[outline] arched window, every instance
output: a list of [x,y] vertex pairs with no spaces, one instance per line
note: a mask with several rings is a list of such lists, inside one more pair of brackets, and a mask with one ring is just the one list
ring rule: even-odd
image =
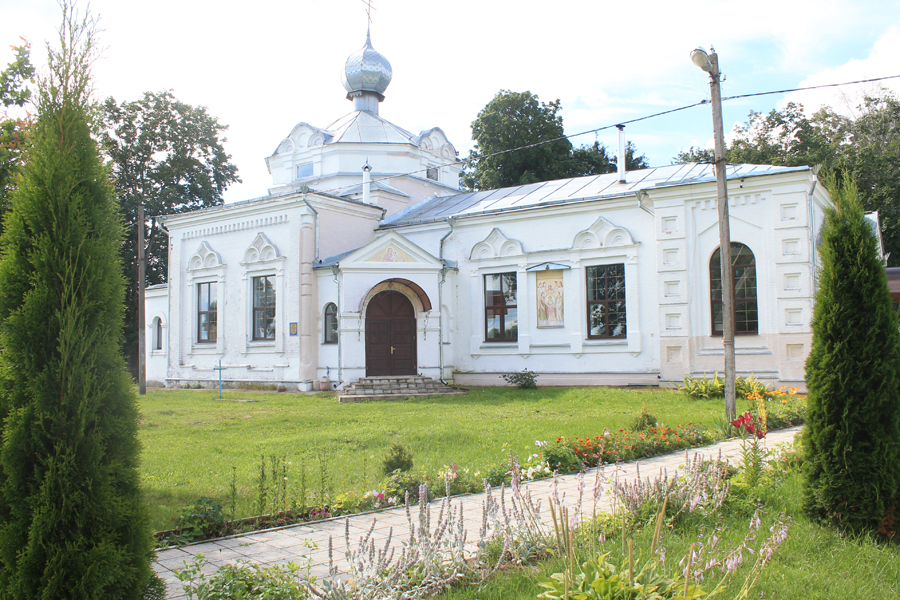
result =
[[337,308],[334,303],[329,303],[325,306],[324,313],[324,343],[338,343],[338,329]]
[[[735,334],[758,334],[757,290],[755,258],[750,248],[738,242],[731,242],[732,271],[734,282],[734,298]],[[710,261],[712,335],[723,335],[723,314],[724,306],[722,297],[721,260],[720,250],[716,249]]]
[[161,318],[157,317],[153,319],[152,328],[153,326],[152,333],[153,338],[152,341],[152,348],[155,350],[162,350],[163,347],[162,344],[163,335],[162,330],[162,323]]

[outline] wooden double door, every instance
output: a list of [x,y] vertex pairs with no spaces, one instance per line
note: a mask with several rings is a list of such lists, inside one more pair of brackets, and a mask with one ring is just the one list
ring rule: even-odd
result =
[[365,333],[366,353],[366,376],[376,376],[417,375],[416,330],[416,321],[414,307],[404,294],[394,291],[385,291],[377,294],[370,302],[366,311]]

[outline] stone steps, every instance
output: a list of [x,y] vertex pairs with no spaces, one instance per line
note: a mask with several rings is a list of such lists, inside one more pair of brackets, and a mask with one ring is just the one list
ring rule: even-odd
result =
[[363,377],[338,393],[339,402],[350,402],[364,400],[377,400],[440,395],[465,395],[466,391],[448,386],[429,377],[419,376],[377,376],[373,377]]

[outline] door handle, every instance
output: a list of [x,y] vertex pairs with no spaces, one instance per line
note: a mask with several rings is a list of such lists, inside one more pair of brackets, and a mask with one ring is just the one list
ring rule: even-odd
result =
[[391,354],[395,353],[394,352],[394,348],[395,349],[392,345],[390,349]]

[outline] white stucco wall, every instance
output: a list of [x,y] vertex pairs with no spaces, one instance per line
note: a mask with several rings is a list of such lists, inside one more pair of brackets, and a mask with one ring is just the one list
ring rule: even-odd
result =
[[[679,382],[683,376],[723,371],[721,337],[711,336],[709,261],[718,244],[715,183],[709,182],[647,189],[643,194],[459,218],[449,221],[375,230],[380,209],[309,194],[318,216],[296,195],[175,217],[167,222],[170,233],[170,285],[148,294],[148,324],[158,315],[166,325],[165,350],[148,353],[148,379],[166,379],[170,385],[218,379],[213,368],[221,358],[227,382],[282,382],[294,386],[326,377],[341,385],[366,375],[365,313],[368,302],[381,290],[394,289],[406,295],[415,309],[418,373],[466,384],[502,384],[501,374],[528,369],[539,373],[541,385],[648,384]],[[731,239],[752,249],[756,264],[759,333],[736,336],[737,371],[777,385],[800,385],[811,339],[810,324],[815,283],[815,239],[828,198],[809,170],[730,180]],[[614,264],[624,265],[627,320],[626,338],[589,339],[586,302],[587,267]],[[484,275],[516,272],[518,325],[517,341],[497,343],[484,340]],[[563,274],[564,327],[537,327],[536,266],[546,263]],[[251,341],[252,277],[276,275],[276,340]],[[197,343],[197,283],[219,282],[218,337],[214,344]],[[339,344],[324,342],[324,307],[331,301],[339,307]],[[315,219],[319,224],[319,257],[357,250],[321,266],[312,259]],[[269,257],[254,261],[247,256],[254,242],[258,250],[271,245]],[[290,323],[297,323],[297,335],[290,335]]]
[[[368,242],[382,212],[376,208],[308,194],[309,206],[298,194],[181,215],[165,220],[170,237],[168,316],[171,323],[178,323],[171,330],[167,355],[166,380],[170,386],[199,383],[210,386],[218,380],[217,364],[220,360],[224,368],[223,380],[231,383],[268,382],[295,387],[315,378],[317,363],[317,279],[314,274],[316,219],[322,216],[328,228],[319,235],[319,251],[339,253]],[[253,306],[252,279],[261,276],[274,277],[276,300],[274,339],[253,340],[252,321]],[[217,334],[215,342],[202,342],[197,340],[198,284],[217,282]],[[311,278],[307,281],[302,274],[308,268]],[[304,305],[307,293],[313,306]]]
[[[466,383],[498,383],[500,374],[527,368],[542,374],[542,384],[567,384],[680,382],[684,374],[700,375],[724,369],[721,337],[711,336],[709,259],[719,244],[715,182],[649,189],[640,202],[635,196],[586,204],[459,218],[444,245],[444,256],[460,263],[451,285],[458,309],[453,316],[451,351],[445,362],[456,367],[455,380]],[[814,239],[821,222],[821,207],[829,202],[810,171],[753,177],[730,182],[731,239],[752,249],[756,260],[759,326],[758,334],[736,336],[738,374],[756,376],[776,385],[801,385],[804,365],[811,339],[810,324],[814,291]],[[626,340],[593,340],[587,339],[585,282],[587,266],[614,263],[625,264],[628,331]],[[504,272],[517,272],[519,329],[516,343],[485,342],[484,333],[483,275]],[[535,274],[527,268],[545,261],[564,264],[565,328],[548,329],[536,327]],[[397,228],[393,230],[437,256],[440,238],[450,230],[448,222]],[[616,227],[628,232],[623,244],[612,241]],[[590,231],[600,235],[600,246],[591,241]]]
[[145,291],[145,317],[147,330],[146,335],[146,379],[149,385],[158,386],[164,386],[166,381],[167,363],[166,358],[169,346],[168,336],[170,331],[168,320],[168,284],[148,287]]

